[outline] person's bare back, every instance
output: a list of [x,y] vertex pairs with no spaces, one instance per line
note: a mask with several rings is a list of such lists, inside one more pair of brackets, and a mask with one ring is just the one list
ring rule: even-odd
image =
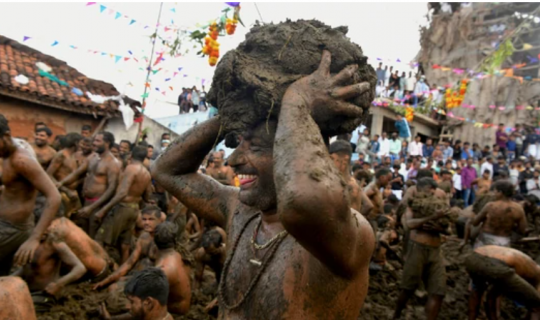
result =
[[485,219],[482,227],[482,231],[499,236],[509,237],[512,235],[512,231],[519,229],[523,234],[527,227],[525,215],[522,206],[512,201],[495,201],[487,204],[481,213],[477,216],[479,220]]
[[86,268],[88,275],[91,279],[101,276],[107,271],[110,266],[110,258],[106,252],[97,242],[92,239],[80,228],[67,218],[57,218],[52,222],[47,231],[49,234],[50,241],[54,242],[65,243],[73,252]]
[[186,314],[190,308],[191,300],[191,289],[189,277],[190,272],[190,268],[184,265],[181,255],[176,251],[171,248],[166,250],[160,250],[156,259],[155,266],[161,268],[164,272],[169,282],[169,289],[168,308],[169,312],[179,314]]
[[3,298],[0,301],[0,319],[13,319],[36,320],[36,315],[31,296],[27,285],[20,277],[0,277],[0,294]]

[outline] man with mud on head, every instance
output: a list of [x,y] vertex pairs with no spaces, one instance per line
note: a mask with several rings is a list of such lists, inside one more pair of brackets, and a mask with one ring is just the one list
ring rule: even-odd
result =
[[[12,267],[13,261],[18,265],[22,266],[30,262],[39,244],[41,237],[53,219],[60,206],[60,196],[54,185],[34,156],[31,150],[26,149],[11,137],[10,130],[7,119],[0,113],[0,157],[2,161],[2,184],[4,188],[0,196],[0,276],[7,275]],[[32,215],[38,191],[44,195],[45,203],[43,213],[34,228],[34,216]]]
[[376,220],[378,216],[384,213],[383,210],[384,205],[383,200],[382,194],[380,190],[385,188],[392,179],[392,174],[390,170],[386,168],[380,168],[375,174],[375,179],[366,187],[365,192],[366,196],[372,201],[373,207],[366,217],[372,226],[375,232],[377,231],[377,225]]
[[372,202],[366,195],[357,181],[351,174],[350,165],[352,153],[352,149],[350,143],[347,141],[341,140],[337,140],[331,144],[329,148],[329,152],[334,164],[348,185],[347,191],[348,190],[350,198],[351,208],[359,212],[362,212],[362,204],[365,202]]
[[481,231],[475,242],[474,247],[476,248],[487,245],[497,245],[506,247],[510,247],[512,232],[518,233],[521,235],[526,235],[528,228],[527,220],[522,206],[512,200],[515,188],[509,181],[497,181],[492,188],[495,194],[496,201],[489,202],[471,222],[472,226],[478,226],[482,223]]
[[[426,316],[429,320],[437,319],[446,289],[446,273],[442,253],[440,249],[441,243],[440,233],[447,233],[448,230],[443,229],[436,221],[445,217],[447,213],[444,209],[425,217],[420,218],[414,217],[423,213],[413,212],[413,208],[408,204],[404,219],[404,223],[410,232],[408,242],[408,247],[403,272],[401,286],[402,290],[398,298],[396,308],[394,315],[394,319],[399,319],[403,310],[406,306],[407,302],[417,288],[421,281],[423,280],[429,295],[425,308]],[[431,178],[420,178],[416,187],[418,194],[427,194],[431,197],[436,197],[437,183]]]
[[[317,21],[289,21],[275,25],[255,26],[238,49],[228,52],[217,66],[209,101],[220,108],[220,115],[196,126],[181,136],[153,165],[152,172],[154,179],[200,217],[214,222],[228,231],[228,257],[224,267],[219,288],[220,319],[357,319],[367,292],[370,260],[375,242],[373,233],[366,219],[350,207],[346,184],[330,157],[325,141],[331,136],[352,131],[359,125],[363,108],[369,108],[374,95],[375,73],[364,61],[359,47],[350,43],[343,33],[345,28],[333,29]],[[196,173],[204,158],[216,141],[222,140],[227,133],[239,132],[239,140],[228,134],[226,143],[239,142],[228,163],[240,176],[240,189],[224,186],[206,176]],[[234,88],[229,87],[230,78],[236,79]],[[291,46],[284,45],[290,36]],[[370,83],[359,83],[367,79]]]
[[224,185],[230,186],[234,186],[234,173],[231,167],[224,165],[224,153],[217,151],[212,154],[213,166],[207,168],[207,174],[219,182]]

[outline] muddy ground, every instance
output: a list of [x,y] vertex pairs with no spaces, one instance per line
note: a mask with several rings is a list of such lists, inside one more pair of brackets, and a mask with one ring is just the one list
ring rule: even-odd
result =
[[[458,254],[457,249],[459,242],[455,241],[450,241],[443,246],[444,255],[447,261],[448,283],[448,292],[445,298],[439,319],[466,319],[469,279],[462,264],[464,257],[469,249],[465,249],[463,254]],[[37,315],[39,320],[99,319],[98,308],[99,303],[106,300],[110,307],[119,302],[113,300],[104,292],[99,293],[92,291],[90,284],[81,284],[73,286],[69,286],[65,291],[65,295],[58,300],[58,304],[49,313]],[[371,276],[369,292],[359,319],[365,320],[390,319],[393,313],[395,302],[399,293],[399,280],[402,276],[399,268],[394,271],[381,271]],[[174,319],[204,320],[215,318],[205,313],[203,309],[215,296],[216,285],[212,272],[206,271],[204,279],[202,292],[197,292],[193,297],[190,312],[185,316],[179,316]],[[407,310],[402,318],[412,320],[425,319],[423,307],[427,298],[418,293],[410,301]],[[505,297],[501,310],[501,319],[526,319],[526,309],[520,307]],[[536,259],[540,252],[540,243],[532,243],[518,248],[528,253]],[[399,262],[390,260],[393,265],[399,266]],[[482,312],[479,319],[486,319]]]

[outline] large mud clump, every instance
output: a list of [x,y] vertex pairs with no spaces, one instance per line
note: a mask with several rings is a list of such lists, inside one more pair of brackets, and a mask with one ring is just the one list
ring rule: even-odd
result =
[[[450,209],[446,199],[442,199],[434,196],[434,195],[422,192],[418,192],[416,196],[409,200],[409,205],[413,213],[414,218],[424,218],[433,215],[442,210],[445,211],[449,211]],[[451,223],[455,222],[455,217],[446,216],[435,221],[442,227],[447,228]]]
[[[224,128],[229,132],[241,132],[251,125],[279,114],[282,98],[287,88],[295,81],[314,72],[320,64],[323,49],[328,50],[332,55],[331,73],[336,74],[348,65],[356,64],[360,67],[354,77],[355,83],[365,81],[370,83],[372,89],[362,96],[358,104],[365,107],[363,118],[355,119],[337,117],[319,125],[323,134],[330,136],[353,131],[368,115],[368,108],[375,95],[376,75],[373,68],[367,64],[367,59],[358,45],[353,43],[346,37],[348,27],[333,28],[315,20],[288,21],[277,24],[255,25],[238,48],[227,52],[218,64],[213,79],[212,87],[208,94],[208,101],[218,108]],[[226,143],[230,145],[228,138]]]

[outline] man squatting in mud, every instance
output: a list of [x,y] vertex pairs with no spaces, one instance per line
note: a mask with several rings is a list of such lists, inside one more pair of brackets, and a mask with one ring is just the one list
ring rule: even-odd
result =
[[[369,263],[374,247],[374,237],[370,225],[359,213],[351,209],[346,188],[347,184],[333,164],[313,113],[317,109],[323,114],[361,116],[361,109],[345,102],[370,90],[368,83],[352,84],[353,74],[357,69],[357,65],[344,68],[338,75],[330,75],[331,54],[324,50],[320,66],[314,73],[297,81],[289,87],[283,97],[278,121],[256,123],[241,136],[240,144],[229,158],[229,164],[241,178],[240,190],[223,185],[196,172],[216,140],[220,140],[220,117],[215,117],[185,133],[154,163],[152,174],[155,179],[190,209],[205,219],[213,221],[230,232],[227,247],[230,251],[218,289],[221,318],[251,319],[262,318],[275,319],[285,317],[293,319],[356,319],[367,292]],[[305,136],[310,136],[310,143],[306,143]]]

